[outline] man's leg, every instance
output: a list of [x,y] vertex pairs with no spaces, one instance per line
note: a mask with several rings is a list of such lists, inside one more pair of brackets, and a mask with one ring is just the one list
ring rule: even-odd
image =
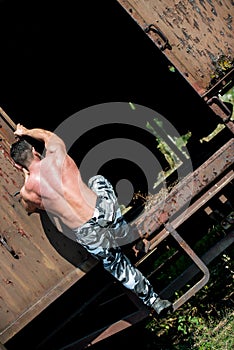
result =
[[[79,241],[90,253],[101,261],[102,261],[104,269],[107,271],[115,278],[127,288],[134,292],[143,302],[146,305],[156,311],[157,315],[171,308],[171,303],[166,300],[161,300],[158,295],[154,290],[153,287],[149,281],[130,261],[127,256],[123,254],[120,247],[114,247],[114,242],[113,237],[106,238],[110,234],[108,230],[98,230],[96,227],[95,232],[95,236],[98,232],[99,237],[94,243],[84,244],[84,239]],[[103,248],[103,244],[107,243],[108,248]],[[102,246],[98,245],[98,241],[102,242]]]
[[171,310],[172,304],[167,300],[162,300],[154,290],[153,287],[149,281],[130,261],[122,252],[119,247],[111,250],[108,254],[103,260],[103,265],[106,270],[126,287],[132,291],[142,300],[144,304],[153,309],[158,314],[165,313]]
[[[89,186],[100,198],[97,202],[96,209],[98,210],[99,216],[93,220],[91,219],[86,228],[84,228],[79,236],[78,242],[84,246],[91,254],[101,260],[105,269],[115,278],[123,284],[127,288],[133,291],[143,302],[146,305],[153,308],[158,314],[162,311],[171,307],[171,303],[166,300],[161,300],[146,277],[137,269],[123,253],[116,240],[116,238],[126,238],[129,232],[129,226],[123,218],[112,186],[107,179],[100,175],[97,175],[89,180]],[[108,223],[107,227],[102,227],[106,224]],[[112,222],[107,222],[112,220]]]
[[138,297],[142,300],[145,305],[151,307],[158,297],[157,293],[153,289],[152,285],[150,283],[146,278],[130,261],[127,256],[123,254],[120,247],[116,247],[118,248],[113,248],[108,251],[98,254],[99,259],[102,260],[104,268],[107,271],[127,288],[136,293]]

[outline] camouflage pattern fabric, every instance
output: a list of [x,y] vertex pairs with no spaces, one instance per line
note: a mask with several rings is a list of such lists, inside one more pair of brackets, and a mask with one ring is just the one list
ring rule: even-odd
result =
[[147,306],[151,306],[158,297],[152,286],[146,277],[133,265],[125,254],[123,254],[121,248],[118,243],[118,239],[126,237],[129,232],[129,226],[123,217],[113,188],[109,181],[104,177],[100,175],[96,175],[89,180],[88,185],[98,196],[93,217],[83,225],[73,230],[75,234],[77,242],[87,249],[93,256],[102,261],[104,268],[127,288],[136,293],[137,295]]

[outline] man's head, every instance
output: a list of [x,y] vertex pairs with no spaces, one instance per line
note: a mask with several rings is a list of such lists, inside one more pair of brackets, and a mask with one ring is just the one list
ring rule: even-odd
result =
[[26,169],[30,166],[31,163],[34,158],[33,146],[25,140],[24,139],[20,139],[11,145],[10,154],[15,163],[20,166]]

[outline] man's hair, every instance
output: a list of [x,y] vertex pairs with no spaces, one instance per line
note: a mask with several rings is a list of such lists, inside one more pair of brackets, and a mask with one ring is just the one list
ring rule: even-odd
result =
[[33,156],[32,149],[33,149],[32,145],[25,140],[24,139],[20,139],[11,145],[10,154],[10,155],[16,164],[20,165],[25,168],[28,168],[33,158]]

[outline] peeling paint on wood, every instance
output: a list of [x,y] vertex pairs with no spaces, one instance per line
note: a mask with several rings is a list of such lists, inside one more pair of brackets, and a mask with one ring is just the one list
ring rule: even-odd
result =
[[[211,76],[215,68],[217,60],[222,56],[227,57],[232,61],[234,57],[234,42],[233,25],[234,3],[226,0],[222,1],[212,0],[191,0],[187,1],[181,0],[174,1],[170,0],[117,0],[123,7],[142,28],[144,30],[148,25],[152,24],[158,27],[159,29],[168,40],[172,50],[164,50],[163,52],[171,62],[180,72],[191,85],[201,94],[205,92],[210,85]],[[161,39],[152,30],[146,33],[158,47]]]
[[[65,237],[47,217],[34,214],[28,216],[20,202],[19,196],[15,195],[23,183],[22,173],[15,168],[9,153],[11,143],[15,140],[13,132],[14,124],[11,120],[6,118],[4,111],[0,108],[0,216],[1,225],[0,230],[0,253],[1,257],[0,274],[0,342],[4,343],[28,323],[60,295],[86,274],[96,263],[86,251],[76,243]],[[11,252],[15,252],[15,256]]]

